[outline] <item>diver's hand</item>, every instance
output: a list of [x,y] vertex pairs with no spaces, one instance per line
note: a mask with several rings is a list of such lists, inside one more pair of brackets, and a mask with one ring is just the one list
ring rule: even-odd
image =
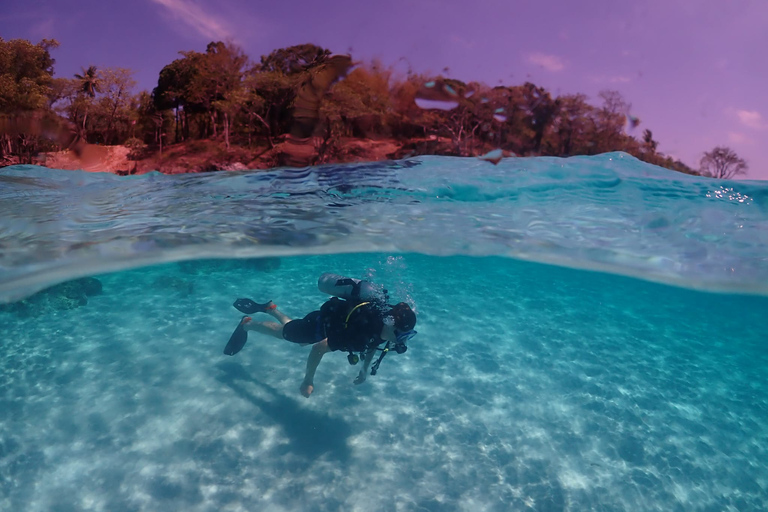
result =
[[300,392],[305,398],[309,398],[312,393],[313,393],[314,387],[312,383],[304,381],[300,387]]
[[361,371],[355,379],[354,382],[355,385],[358,385],[364,383],[366,379],[366,375],[365,373]]

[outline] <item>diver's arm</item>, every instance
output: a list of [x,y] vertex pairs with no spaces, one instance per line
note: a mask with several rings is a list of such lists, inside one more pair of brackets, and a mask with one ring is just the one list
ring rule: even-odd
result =
[[365,382],[368,371],[371,363],[373,359],[376,352],[376,346],[369,348],[365,355],[364,366],[354,381],[354,384],[360,384]]

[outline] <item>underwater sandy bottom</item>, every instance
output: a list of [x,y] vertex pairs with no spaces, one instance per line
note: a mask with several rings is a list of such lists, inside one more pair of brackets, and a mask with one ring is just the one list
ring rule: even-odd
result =
[[[244,271],[235,265],[166,266],[100,276],[105,292],[81,308],[23,320],[0,312],[0,511],[262,511],[645,510],[759,510],[768,507],[768,391],[765,377],[768,366],[766,299],[705,294],[615,277],[493,258],[439,258],[372,255],[285,258],[273,272]],[[221,352],[241,315],[230,306],[234,298],[273,299],[285,313],[300,318],[325,300],[314,284],[324,270],[360,277],[367,271],[389,287],[394,299],[413,299],[419,314],[418,333],[406,354],[386,356],[377,375],[361,386],[351,384],[357,372],[342,354],[327,354],[317,373],[315,394],[307,401],[297,393],[309,349],[252,334],[243,352],[231,358]]]

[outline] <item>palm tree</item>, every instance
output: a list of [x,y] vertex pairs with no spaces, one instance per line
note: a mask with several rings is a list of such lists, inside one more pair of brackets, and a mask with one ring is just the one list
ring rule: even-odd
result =
[[[96,93],[99,92],[100,82],[96,66],[91,65],[87,69],[83,68],[83,73],[74,75],[76,79],[80,81],[79,93],[94,99]],[[88,112],[88,103],[85,104],[85,112],[82,125],[83,135],[86,133],[86,123]]]
[[642,146],[644,150],[651,154],[655,154],[658,146],[658,142],[653,139],[653,135],[650,129],[645,129],[643,133],[643,141]]

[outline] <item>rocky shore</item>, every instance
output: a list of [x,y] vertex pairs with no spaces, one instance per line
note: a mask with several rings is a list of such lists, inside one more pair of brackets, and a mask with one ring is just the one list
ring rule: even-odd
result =
[[[124,146],[90,146],[88,152],[79,158],[70,151],[64,151],[42,154],[35,163],[46,167],[69,170],[81,169],[92,172],[109,172],[121,175],[143,174],[154,170],[169,174],[264,169],[301,164],[306,165],[315,162],[322,140],[307,141],[301,146],[286,140],[275,144],[273,148],[233,146],[228,149],[220,141],[198,140],[177,144],[164,148],[162,153],[156,150],[150,152],[142,148],[131,148]],[[349,138],[338,141],[330,152],[316,163],[347,163],[405,158],[425,154],[456,155],[451,139],[432,137],[431,138],[402,140],[390,139],[369,139]]]

